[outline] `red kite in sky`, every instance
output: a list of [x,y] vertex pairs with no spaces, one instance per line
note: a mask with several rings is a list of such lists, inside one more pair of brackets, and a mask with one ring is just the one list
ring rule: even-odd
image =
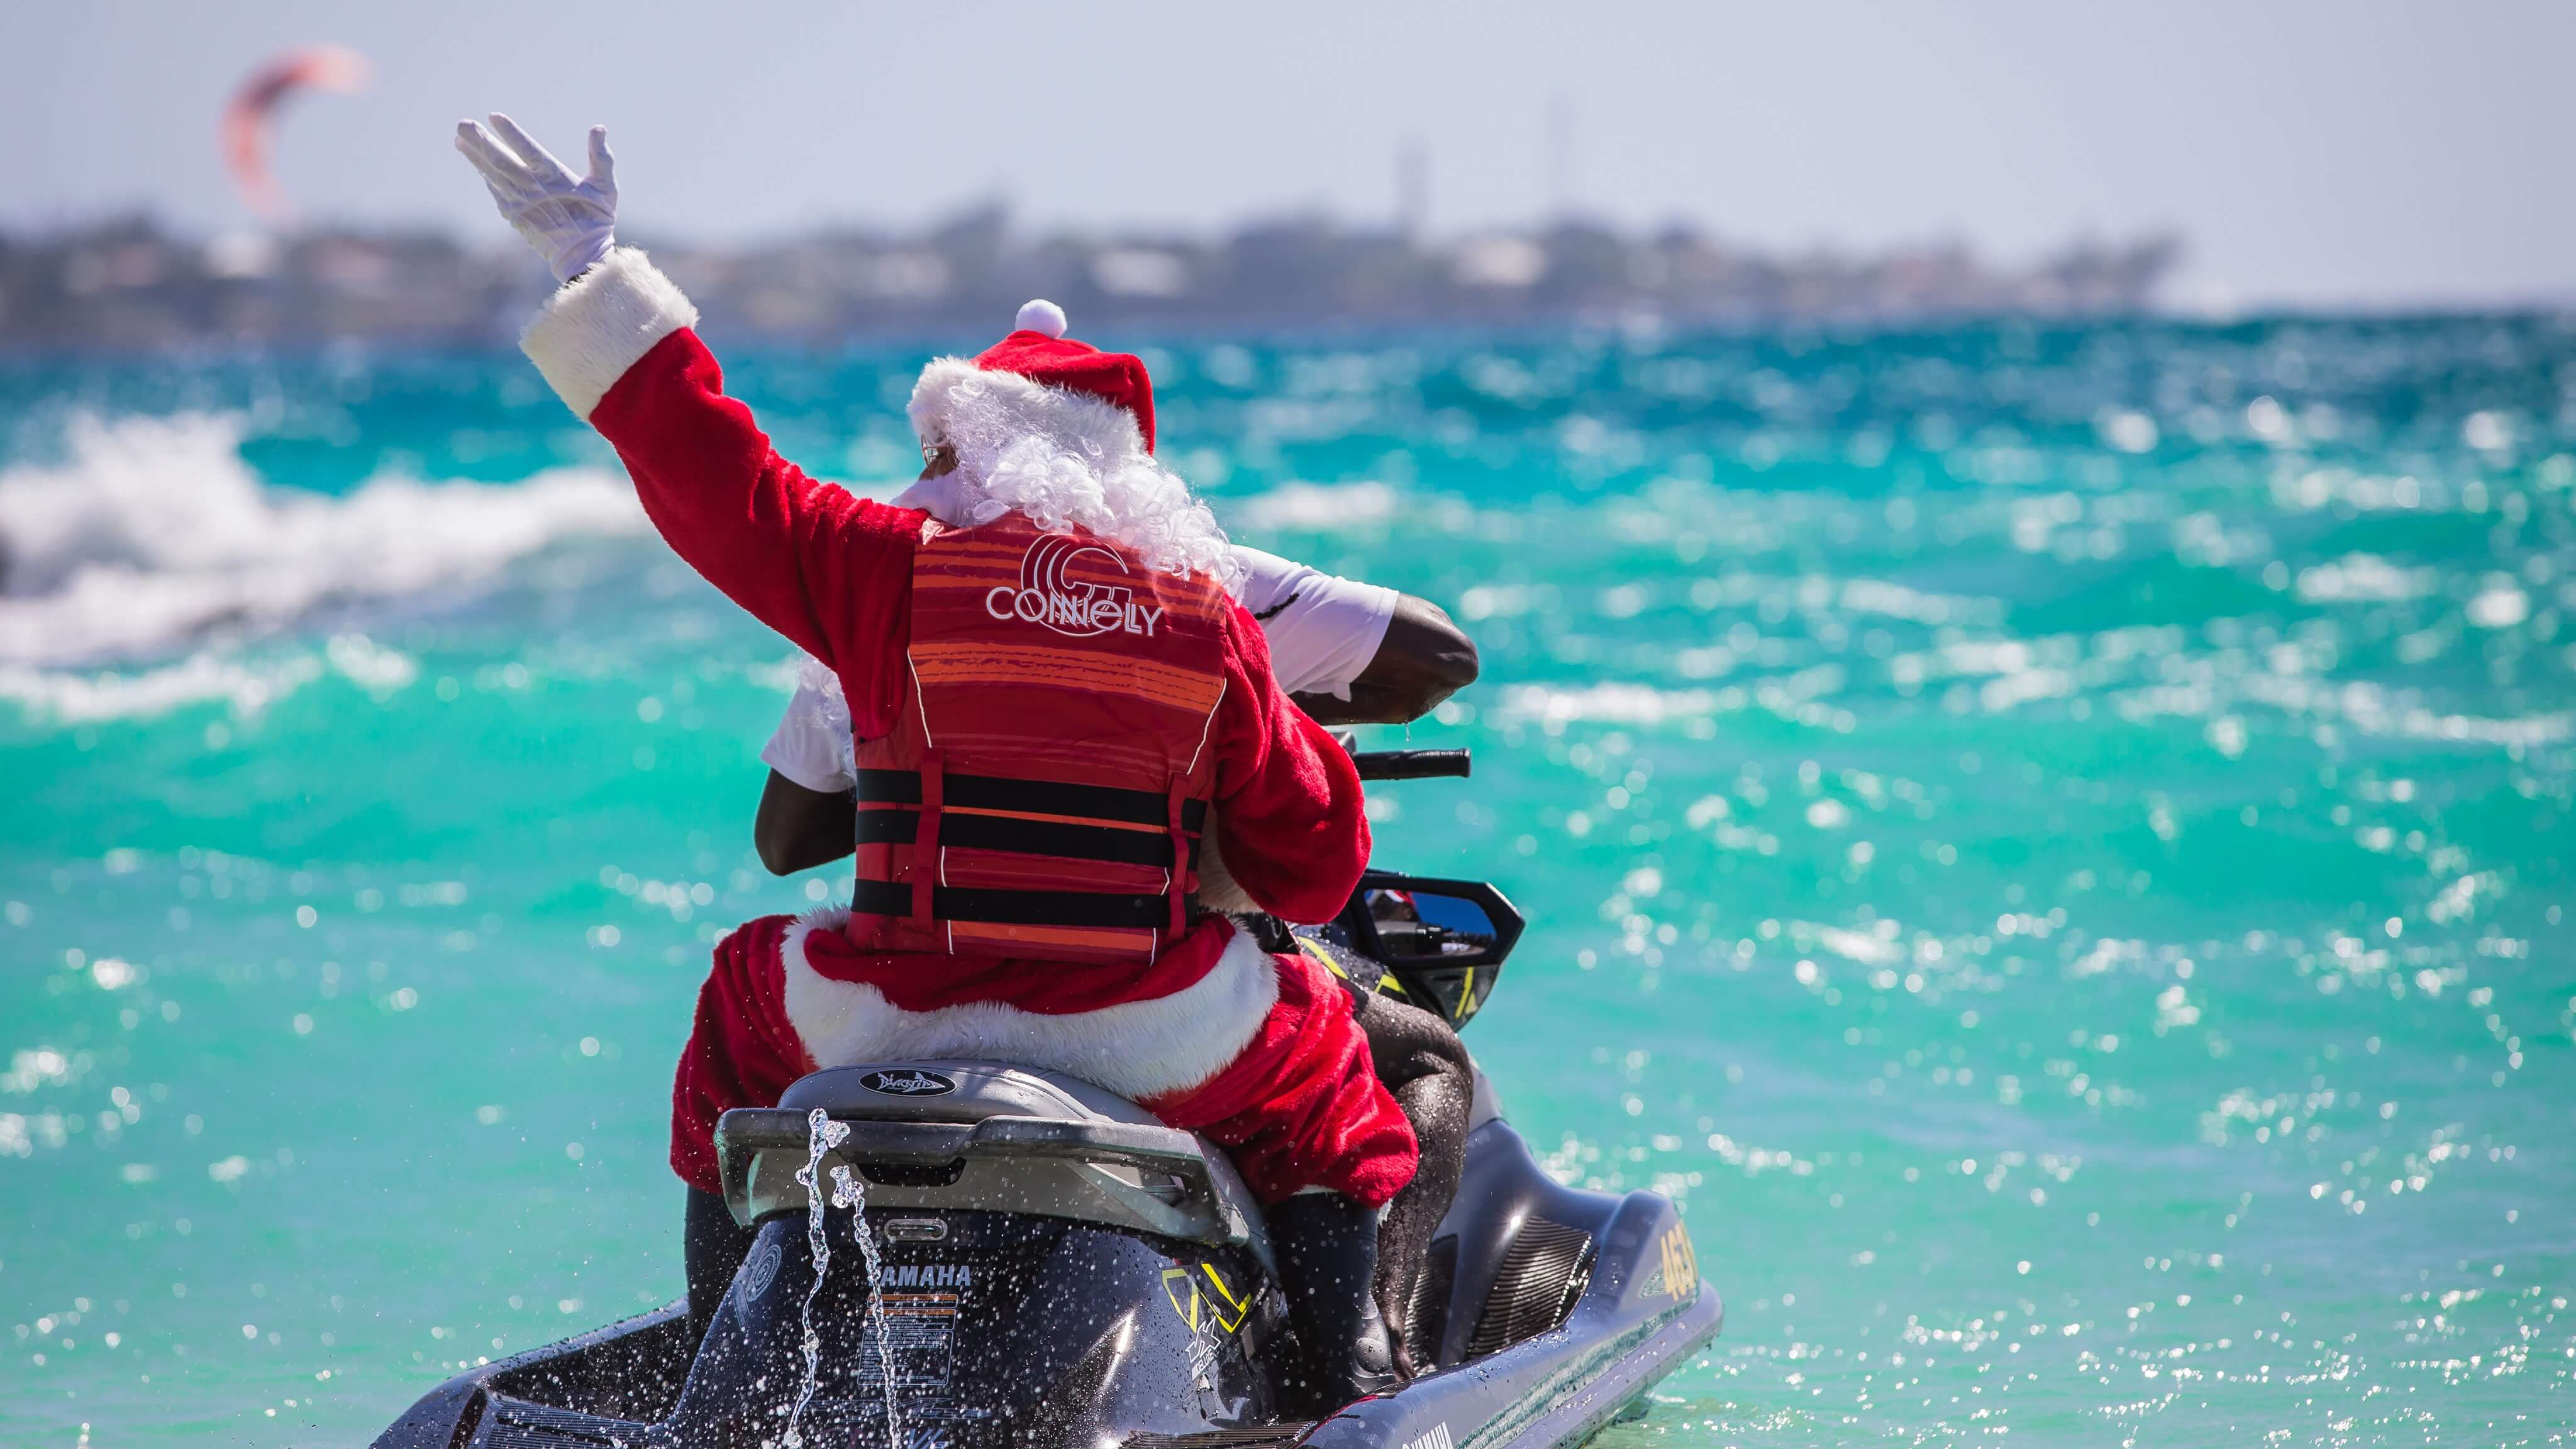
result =
[[222,121],[221,136],[224,157],[247,202],[263,216],[275,221],[284,217],[288,208],[269,165],[268,154],[276,110],[289,95],[307,88],[348,94],[363,87],[370,75],[365,58],[344,47],[324,45],[297,49],[265,63],[252,74],[227,107]]

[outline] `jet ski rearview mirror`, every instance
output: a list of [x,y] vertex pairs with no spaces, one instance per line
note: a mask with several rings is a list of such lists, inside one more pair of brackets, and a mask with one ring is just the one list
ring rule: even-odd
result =
[[1372,870],[1367,872],[1340,922],[1356,948],[1393,971],[1408,1000],[1444,1015],[1454,1028],[1464,1026],[1489,996],[1500,969],[1525,927],[1524,918],[1494,886],[1486,882],[1422,877]]

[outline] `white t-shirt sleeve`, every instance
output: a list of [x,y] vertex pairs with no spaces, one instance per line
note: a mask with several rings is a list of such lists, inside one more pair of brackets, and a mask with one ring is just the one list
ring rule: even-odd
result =
[[1240,601],[1264,628],[1275,676],[1285,693],[1326,693],[1347,700],[1352,682],[1366,669],[1382,644],[1399,596],[1395,590],[1326,574],[1303,564],[1239,545],[1232,550],[1247,570]]
[[821,794],[855,789],[856,781],[848,707],[837,683],[818,662],[808,661],[787,711],[760,756],[769,767],[793,783]]

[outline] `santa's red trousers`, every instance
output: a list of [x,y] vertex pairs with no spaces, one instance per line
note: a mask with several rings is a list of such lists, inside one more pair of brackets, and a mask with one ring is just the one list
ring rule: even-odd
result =
[[[1277,955],[1277,999],[1246,1046],[1208,1078],[1183,1089],[1146,1098],[1140,1104],[1172,1127],[1200,1133],[1226,1149],[1250,1187],[1266,1205],[1306,1188],[1326,1188],[1372,1207],[1383,1205],[1411,1180],[1417,1160],[1416,1140],[1399,1107],[1378,1080],[1346,992],[1322,966],[1302,955]],[[671,1165],[684,1182],[714,1194],[722,1191],[712,1134],[720,1114],[732,1108],[775,1106],[786,1087],[818,1066],[787,1011],[784,947],[805,950],[797,917],[781,915],[751,920],[716,945],[712,969],[699,995],[693,1034],[678,1063],[674,1089]],[[844,948],[836,933],[822,944]]]

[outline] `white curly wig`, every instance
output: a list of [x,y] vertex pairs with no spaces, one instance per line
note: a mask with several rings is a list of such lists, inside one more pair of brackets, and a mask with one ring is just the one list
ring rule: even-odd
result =
[[952,448],[958,465],[940,485],[946,506],[936,510],[946,521],[963,526],[985,523],[1016,508],[1045,530],[1067,533],[1077,526],[1134,552],[1153,568],[1175,573],[1203,572],[1234,593],[1243,572],[1211,510],[1146,448],[1135,416],[1111,402],[1009,373],[980,369],[969,358],[945,357],[932,361],[920,375],[909,404],[910,419],[924,445]]

